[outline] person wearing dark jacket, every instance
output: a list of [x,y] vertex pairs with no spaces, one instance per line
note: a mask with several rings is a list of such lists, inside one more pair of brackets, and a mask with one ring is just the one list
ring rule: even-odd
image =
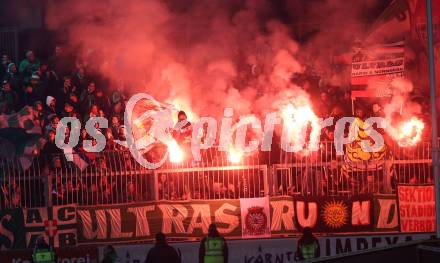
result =
[[7,68],[7,72],[5,76],[4,75],[4,79],[8,79],[12,89],[20,95],[22,94],[22,81],[18,72],[18,71],[17,67],[15,63],[10,63]]
[[105,247],[103,252],[104,256],[103,260],[99,263],[113,263],[120,262],[115,249],[113,246],[109,245]]
[[156,233],[156,241],[155,246],[150,249],[147,256],[145,263],[181,263],[179,255],[174,248],[168,245],[166,239],[165,235],[161,232]]
[[306,260],[320,257],[320,247],[319,243],[317,239],[313,234],[310,227],[305,227],[303,230],[303,236],[299,239],[296,253],[295,254],[295,260]]
[[30,84],[28,84],[24,86],[23,104],[23,106],[34,106],[37,101],[39,100],[33,89],[33,86]]
[[40,64],[39,60],[35,57],[35,55],[33,51],[30,50],[26,52],[26,58],[20,62],[19,67],[19,71],[23,78],[25,82],[29,82],[32,75],[35,71],[38,71]]
[[6,80],[3,80],[2,87],[0,91],[0,101],[2,101],[6,103],[8,110],[13,111],[19,110],[18,104],[19,100],[18,94],[13,90],[12,89],[9,80],[4,79]]
[[92,105],[96,104],[96,87],[95,83],[96,82],[90,81],[87,87],[87,89],[82,91],[79,101],[80,101],[80,112],[83,116],[84,115],[88,114]]
[[199,253],[199,263],[228,263],[228,249],[226,241],[223,237],[221,237],[219,233],[215,224],[210,224],[208,232],[208,236],[202,239],[200,244]]
[[7,73],[8,66],[11,62],[11,60],[7,54],[2,54],[0,62],[0,79],[1,79],[8,74]]
[[183,111],[179,111],[178,116],[178,121],[175,126],[173,130],[173,136],[176,141],[180,144],[190,144],[191,142],[192,131],[192,127],[191,123],[187,120],[187,116],[185,112]]

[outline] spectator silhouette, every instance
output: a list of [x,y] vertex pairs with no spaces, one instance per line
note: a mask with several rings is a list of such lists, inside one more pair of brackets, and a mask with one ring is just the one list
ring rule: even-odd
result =
[[315,236],[313,234],[310,227],[305,227],[303,230],[303,236],[299,239],[296,253],[295,254],[295,259],[298,260],[306,260],[310,259],[317,258],[320,256],[320,248],[319,243]]
[[154,246],[155,247],[152,247],[148,253],[145,263],[180,263],[180,257],[176,250],[174,248],[167,244],[166,238],[164,234],[162,232],[158,232],[156,235],[156,242]]
[[225,240],[219,233],[215,224],[210,224],[208,232],[208,236],[202,239],[200,244],[199,253],[199,263],[228,263],[228,248]]

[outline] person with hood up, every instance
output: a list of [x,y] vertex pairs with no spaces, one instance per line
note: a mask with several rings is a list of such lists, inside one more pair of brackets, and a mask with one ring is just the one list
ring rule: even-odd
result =
[[181,262],[180,257],[176,250],[168,244],[166,240],[166,236],[161,232],[156,233],[156,241],[154,246],[149,250],[145,263],[179,263]]
[[226,241],[219,233],[215,224],[210,224],[208,232],[208,236],[203,238],[201,241],[199,251],[199,263],[228,263],[228,249]]
[[319,243],[317,239],[313,234],[310,227],[305,227],[303,230],[303,236],[299,239],[297,247],[297,250],[295,254],[295,260],[307,260],[320,257],[320,247]]
[[56,100],[55,98],[51,96],[47,96],[46,99],[46,115],[56,114],[57,110],[56,109]]
[[110,245],[109,245],[105,247],[103,252],[104,256],[103,261],[102,259],[101,263],[117,263],[121,262],[121,261],[118,256],[114,247]]

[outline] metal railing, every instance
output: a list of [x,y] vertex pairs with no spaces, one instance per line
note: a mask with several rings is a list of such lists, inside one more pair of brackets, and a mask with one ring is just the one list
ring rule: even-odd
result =
[[[73,162],[66,162],[63,156],[56,156],[52,161],[52,166],[49,170],[49,180],[52,184],[49,188],[51,191],[49,199],[49,203],[56,205],[60,205],[76,203],[82,205],[108,204],[136,202],[152,200],[152,171],[145,168],[140,165],[133,159],[128,151],[108,151],[98,154],[75,154],[77,155]],[[77,164],[83,161],[87,163],[79,165]]]
[[25,207],[37,207],[46,205],[47,195],[47,177],[42,176],[40,162],[36,161],[31,167],[25,171],[22,170],[19,159],[4,159],[0,160],[0,208]]
[[1,27],[0,30],[0,48],[1,46],[0,53],[3,54],[8,54],[13,62],[17,63],[19,62],[18,49],[18,32],[16,28]]
[[356,152],[350,159],[347,154],[341,156],[337,156],[333,142],[322,142],[318,151],[307,153],[288,153],[281,151],[280,156],[280,164],[273,164],[273,179],[272,190],[275,195],[310,195],[314,196],[325,195],[349,195],[373,193],[378,194],[390,194],[395,193],[397,184],[433,184],[433,179],[431,167],[431,144],[424,142],[412,147],[401,147],[396,144],[388,145],[380,155],[374,156],[367,153]]
[[322,195],[341,196],[371,193],[376,194],[395,194],[397,184],[433,184],[431,161],[431,144],[421,143],[414,147],[403,148],[396,145],[389,146],[382,157],[374,161],[362,161],[354,162],[345,156],[337,156],[332,142],[322,142],[319,151],[307,153],[288,153],[281,151],[278,156],[260,152],[250,156],[243,156],[239,162],[231,160],[226,153],[213,149],[203,152],[200,163],[188,160],[178,163],[167,162],[157,170],[148,170],[137,163],[128,151],[107,151],[95,154],[75,153],[74,162],[66,162],[64,155],[42,156],[34,158],[32,165],[23,172],[20,159],[0,159],[0,208],[23,207],[35,207],[76,203],[82,205],[110,204],[156,200],[221,199],[250,198],[269,195],[318,196]]
[[211,149],[204,152],[203,157],[200,162],[186,161],[176,164],[168,163],[159,169],[154,171],[156,200],[161,200],[165,199],[170,200],[205,199],[225,199],[244,198],[261,197],[269,194],[267,166],[260,161],[259,154],[248,156],[242,156],[239,161],[230,160],[225,152],[218,151],[217,149]]

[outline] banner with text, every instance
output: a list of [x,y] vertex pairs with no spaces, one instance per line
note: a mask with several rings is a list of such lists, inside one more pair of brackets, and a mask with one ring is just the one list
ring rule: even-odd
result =
[[153,239],[155,233],[160,231],[173,238],[197,238],[207,234],[209,224],[215,221],[221,234],[225,236],[236,237],[268,237],[299,233],[305,227],[311,227],[314,232],[333,233],[343,232],[370,231],[374,230],[373,213],[373,196],[360,196],[348,198],[333,198],[325,197],[304,199],[289,197],[277,197],[256,199],[216,200],[166,201],[108,206],[77,207],[78,231],[78,243],[83,244],[108,242],[117,243]]
[[47,243],[55,247],[62,247],[75,246],[77,242],[76,234],[77,230],[76,210],[76,206],[69,205],[71,206],[60,206],[37,208],[30,208],[24,209],[24,216],[26,236],[26,248],[33,248],[38,237],[43,236]]
[[436,227],[435,194],[435,190],[433,185],[421,186],[416,186],[398,185],[398,195],[400,218],[400,228],[401,232],[431,232],[435,231]]
[[374,203],[373,207],[374,211],[374,231],[399,231],[399,217],[398,210],[397,199],[395,195],[375,195],[374,198]]
[[186,238],[199,237],[207,234],[209,225],[213,222],[216,222],[219,231],[222,235],[229,236],[241,236],[240,215],[240,203],[238,199],[235,200],[202,200],[180,201],[165,201],[146,203],[128,204],[109,206],[78,207],[77,211],[78,229],[78,239],[79,243],[96,243],[109,242],[113,243],[154,239],[154,235],[160,231],[170,237],[179,238]]
[[22,209],[17,208],[15,209],[6,209],[0,210],[0,250],[16,249],[25,247],[25,235],[23,217],[23,213]]
[[38,236],[44,236],[48,243],[56,247],[64,247],[87,244],[118,243],[153,240],[156,233],[160,231],[174,239],[197,239],[207,234],[209,225],[215,222],[221,234],[227,237],[242,238],[259,238],[295,235],[301,233],[305,227],[311,227],[314,233],[358,233],[375,231],[390,232],[430,232],[435,231],[434,186],[398,186],[398,197],[391,195],[378,196],[368,195],[345,197],[293,197],[289,196],[257,198],[253,199],[164,201],[111,205],[83,206],[62,206],[6,210],[0,210],[0,249],[32,248]]
[[403,77],[405,66],[404,43],[402,42],[388,44],[354,50],[352,61],[351,80],[351,85],[365,85],[372,84],[373,81],[377,84],[383,83],[383,88],[388,88],[387,85],[393,78]]
[[271,199],[272,215],[272,220],[271,227],[272,235],[276,234],[291,233],[302,231],[303,227],[310,227],[314,232],[331,233],[342,232],[373,231],[373,196],[358,196],[342,198],[330,197],[300,198],[284,197]]

